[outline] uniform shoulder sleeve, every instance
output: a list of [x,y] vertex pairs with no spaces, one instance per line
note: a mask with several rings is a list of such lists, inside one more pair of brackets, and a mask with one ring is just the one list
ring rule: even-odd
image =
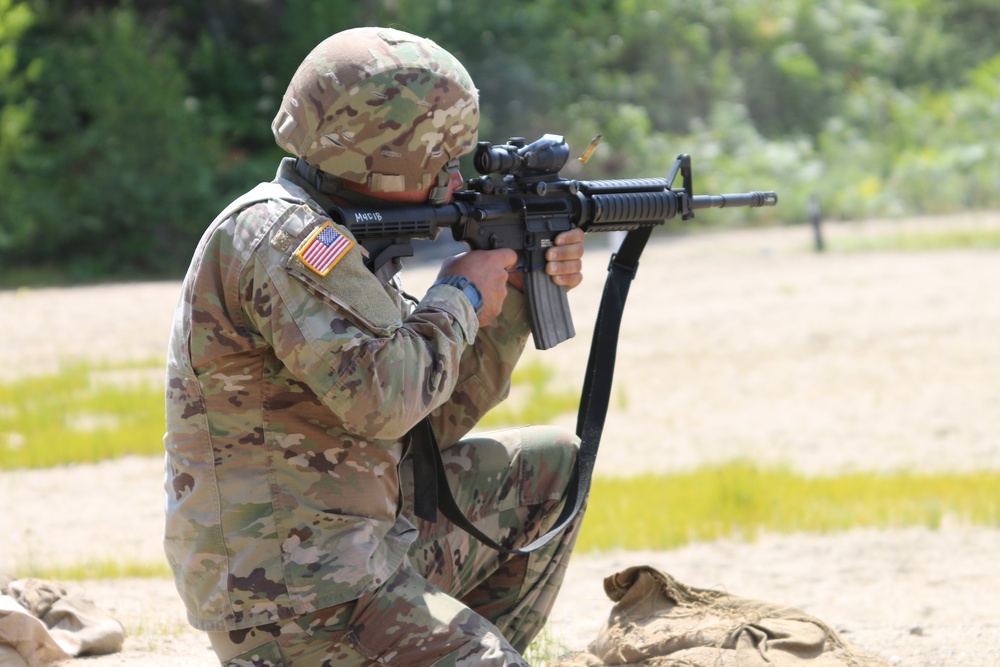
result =
[[289,206],[273,227],[244,271],[241,289],[244,312],[288,372],[303,381],[354,432],[377,438],[398,438],[429,411],[447,399],[454,387],[462,354],[476,336],[474,313],[457,298],[426,299],[404,320],[400,298],[392,287],[387,288],[365,268],[362,248],[355,243],[349,231],[307,206]]

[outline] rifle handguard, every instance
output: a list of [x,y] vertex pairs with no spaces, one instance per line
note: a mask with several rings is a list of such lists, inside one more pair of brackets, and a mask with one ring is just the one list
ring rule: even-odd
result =
[[568,300],[566,287],[555,284],[549,275],[541,269],[524,273],[524,288],[529,306],[530,324],[535,346],[539,350],[549,349],[576,335]]

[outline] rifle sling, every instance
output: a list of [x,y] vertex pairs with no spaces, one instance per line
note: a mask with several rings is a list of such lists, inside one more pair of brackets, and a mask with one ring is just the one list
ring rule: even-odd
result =
[[652,231],[651,226],[630,231],[609,263],[608,274],[595,325],[579,408],[576,432],[581,442],[572,476],[567,485],[567,493],[562,510],[552,529],[520,549],[512,549],[499,544],[479,530],[460,509],[449,487],[441,454],[428,417],[424,418],[409,432],[413,461],[414,485],[414,512],[418,517],[435,523],[439,509],[443,516],[484,544],[503,553],[518,555],[531,553],[548,543],[576,517],[587,501],[601,437],[609,405],[620,325],[629,288],[637,272],[639,259]]

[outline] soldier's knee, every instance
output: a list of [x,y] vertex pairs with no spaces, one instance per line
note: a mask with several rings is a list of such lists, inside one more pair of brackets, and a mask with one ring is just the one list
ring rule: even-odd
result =
[[561,498],[572,475],[579,447],[579,439],[571,430],[554,426],[535,426],[525,428],[522,434],[523,443],[521,472],[523,481],[529,493],[536,496],[539,500],[557,500]]

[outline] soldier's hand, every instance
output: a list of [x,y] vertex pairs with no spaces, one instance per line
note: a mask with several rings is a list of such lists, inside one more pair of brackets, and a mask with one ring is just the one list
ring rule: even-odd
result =
[[[584,241],[585,233],[578,227],[559,234],[554,238],[554,245],[546,251],[546,261],[545,271],[552,279],[555,284],[564,286],[569,290],[579,285],[583,281],[582,268],[582,259],[584,252]],[[520,291],[523,291],[523,273],[511,273],[508,279],[509,283]]]
[[491,250],[475,250],[448,258],[443,262],[438,278],[450,275],[462,275],[474,283],[482,296],[483,305],[478,317],[480,326],[485,326],[494,320],[501,310],[506,293],[509,272],[516,268],[518,260],[516,252],[507,248]]
[[546,252],[547,263],[544,271],[552,277],[556,284],[564,286],[569,290],[579,285],[583,281],[582,266],[582,259],[584,252],[584,242],[585,234],[579,227],[556,235],[554,241],[555,245]]

